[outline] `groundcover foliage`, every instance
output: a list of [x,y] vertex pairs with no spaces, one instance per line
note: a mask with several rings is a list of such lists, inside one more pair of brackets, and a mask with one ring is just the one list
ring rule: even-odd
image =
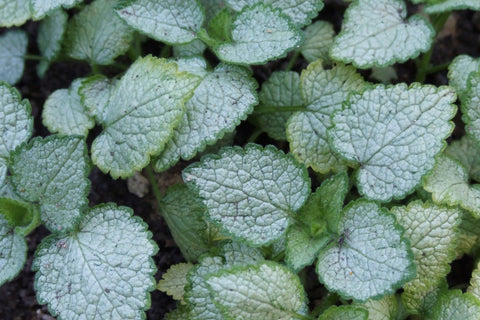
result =
[[[41,224],[51,232],[37,248],[33,262],[37,300],[59,319],[143,319],[151,304],[150,291],[158,289],[178,300],[177,308],[166,315],[166,319],[467,319],[478,319],[480,312],[480,264],[476,267],[463,291],[448,287],[446,279],[452,261],[468,253],[478,262],[480,219],[480,59],[462,54],[443,67],[430,64],[434,41],[452,10],[480,10],[477,0],[411,0],[417,14],[409,15],[404,0],[355,0],[347,3],[340,32],[336,34],[331,24],[315,17],[330,1],[314,0],[223,0],[93,0],[0,0],[0,93],[0,285],[16,277],[26,262],[27,236]],[[160,211],[187,262],[172,266],[157,285],[154,278],[156,267],[152,258],[159,250],[147,225],[129,209],[111,202],[91,207],[87,197],[91,187],[88,177],[93,165],[114,178],[126,179],[142,170],[149,178]],[[42,109],[41,120],[33,118],[30,104],[15,87],[24,73],[25,59],[38,59],[37,72],[41,78],[56,61],[81,60],[90,65],[92,73],[50,94]],[[154,173],[170,170],[181,160],[189,164],[181,173],[184,183],[170,187],[164,195],[158,189]],[[395,77],[393,64],[416,60],[417,78],[410,83],[389,83]],[[37,43],[40,57],[27,52],[29,37],[21,27],[29,19],[39,21]],[[310,301],[307,286],[313,273],[324,291],[320,301]],[[425,84],[426,75],[448,68],[448,84]],[[49,137],[34,137],[33,123],[40,120],[51,133]],[[466,133],[460,140],[447,142],[455,126],[464,125]],[[157,54],[142,54],[145,43],[156,44]],[[256,128],[247,139],[245,127]]]

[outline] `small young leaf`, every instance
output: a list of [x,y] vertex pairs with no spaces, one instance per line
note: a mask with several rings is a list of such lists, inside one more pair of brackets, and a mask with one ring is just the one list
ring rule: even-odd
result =
[[329,52],[333,44],[333,40],[335,33],[334,29],[332,24],[326,21],[317,21],[309,26],[305,29],[305,40],[303,44],[300,49],[300,51],[305,59],[310,62],[317,61],[315,60],[321,59],[324,61],[330,61]]
[[27,50],[28,38],[26,32],[22,30],[10,30],[0,36],[0,81],[4,81],[12,85],[18,82],[22,77],[24,69],[24,56]]
[[84,0],[31,0],[32,15],[34,20],[39,20],[49,14],[56,9],[62,7],[66,9],[70,8],[83,1]]
[[75,79],[68,89],[60,89],[53,92],[46,100],[44,106],[42,113],[43,125],[47,127],[50,132],[54,133],[58,133],[62,135],[78,135],[87,136],[90,129],[94,127],[95,123],[94,119],[88,115],[87,111],[81,102],[81,98],[78,92],[79,88],[82,84],[83,78]]
[[24,237],[19,235],[14,232],[14,227],[11,226],[5,218],[2,211],[0,209],[0,286],[6,282],[12,280],[22,269],[25,263],[28,247]]
[[318,320],[342,320],[346,319],[353,320],[369,320],[369,314],[367,310],[363,307],[355,305],[343,305],[341,306],[332,306],[328,308],[325,312],[321,314]]
[[231,38],[232,16],[229,10],[226,8],[217,13],[213,18],[209,21],[207,30],[209,35],[218,41],[223,42],[227,42],[232,40]]
[[39,49],[42,55],[45,60],[41,60],[37,66],[37,72],[40,77],[44,76],[51,62],[57,58],[61,50],[61,43],[63,39],[67,24],[68,16],[63,10],[57,9],[44,19],[42,21],[38,30],[37,43]]
[[395,295],[385,295],[382,299],[378,300],[370,299],[364,303],[358,305],[362,306],[368,310],[368,320],[386,320],[399,319],[395,316],[399,314],[398,309],[398,303],[397,299]]
[[166,293],[171,296],[176,300],[183,300],[184,293],[185,291],[184,286],[188,283],[187,279],[187,275],[190,270],[195,266],[189,263],[180,263],[170,267],[164,275],[163,273],[162,280],[158,281],[157,289],[161,291]]
[[25,23],[31,16],[30,0],[0,0],[0,27],[4,27],[19,26]]
[[437,14],[445,12],[448,12],[456,10],[473,10],[480,11],[480,2],[477,0],[446,0],[436,3],[428,4],[425,8],[425,13],[429,14],[429,15],[433,14]]
[[84,140],[78,137],[65,137],[52,136],[45,138],[34,138],[29,144],[23,145],[12,154],[10,167],[12,174],[12,182],[15,187],[15,191],[24,199],[31,202],[39,202],[42,220],[51,231],[64,231],[74,227],[83,209],[88,203],[87,195],[90,187],[87,177],[89,172],[89,164],[86,144]]
[[176,45],[173,48],[173,55],[176,57],[184,57],[202,56],[206,48],[206,45],[201,40],[197,39],[196,39],[188,43]]
[[437,160],[437,163],[433,171],[428,174],[423,180],[423,186],[425,190],[432,193],[432,198],[435,203],[444,203],[450,205],[457,205],[471,212],[476,218],[480,218],[480,184],[470,185],[469,182],[468,174],[461,164],[445,155],[440,155]]
[[307,171],[291,157],[271,146],[264,148],[250,143],[244,149],[237,147],[222,149],[219,154],[204,157],[200,163],[196,163],[183,170],[183,180],[190,186],[198,190],[200,195],[208,209],[208,215],[213,221],[220,224],[226,232],[257,246],[264,245],[272,242],[284,233],[293,214],[301,207],[308,197],[310,186]]
[[170,0],[166,1],[146,0],[129,0],[121,4],[116,11],[123,20],[131,26],[157,40],[170,44],[178,44],[190,42],[196,38],[196,34],[202,25],[204,20],[204,13],[201,7],[196,0]]
[[103,123],[104,131],[92,142],[92,160],[102,171],[107,172],[114,178],[131,176],[136,171],[140,170],[150,162],[150,157],[161,152],[173,133],[173,129],[179,122],[184,112],[184,101],[190,98],[198,81],[197,77],[184,72],[178,72],[176,64],[150,56],[139,59],[131,66],[119,82],[115,91],[104,110],[105,118]]
[[128,49],[133,38],[133,30],[123,22],[115,12],[113,7],[119,0],[96,0],[85,7],[69,21],[67,28],[65,43],[66,52],[71,57],[75,59],[86,60],[92,64],[106,65],[113,63],[113,59],[122,54]]
[[425,317],[425,320],[456,320],[460,319],[465,320],[477,320],[480,313],[480,300],[476,297],[469,293],[462,293],[461,290],[450,290],[445,293],[441,294],[432,310],[430,314]]
[[468,288],[468,292],[475,296],[478,299],[480,299],[480,261],[479,261],[476,266],[472,273],[471,279],[470,281],[470,285]]
[[221,310],[225,317],[236,319],[288,320],[295,318],[295,315],[306,315],[308,308],[306,302],[306,295],[302,286],[299,278],[288,269],[281,265],[270,261],[265,261],[255,265],[221,270],[220,272],[213,274],[206,278],[210,293],[214,301],[219,304]]
[[270,76],[270,78],[263,83],[259,95],[260,106],[256,109],[260,111],[262,107],[273,107],[278,108],[279,112],[274,112],[256,113],[252,119],[248,118],[263,130],[271,137],[278,140],[286,140],[286,125],[289,118],[294,112],[281,111],[283,107],[299,107],[303,106],[303,99],[300,90],[300,78],[297,72],[290,71],[274,71]]
[[391,210],[396,216],[398,221],[405,229],[405,236],[409,238],[412,244],[412,249],[417,269],[417,277],[405,285],[402,295],[402,301],[407,309],[414,314],[423,313],[426,311],[421,309],[422,301],[428,293],[438,286],[440,280],[446,276],[450,270],[450,263],[455,257],[455,242],[457,234],[456,229],[459,223],[462,213],[460,209],[444,207],[427,202],[423,203],[419,201],[415,201],[410,203],[407,207],[395,207]]
[[8,198],[0,198],[0,214],[6,219],[10,226],[14,227],[14,233],[20,236],[25,236],[29,234],[35,228],[40,224],[40,213],[38,209],[37,205],[24,202],[16,199]]
[[415,15],[405,20],[407,12],[404,0],[355,0],[346,11],[340,34],[335,38],[331,53],[332,58],[347,63],[352,62],[354,66],[365,69],[374,66],[380,67],[390,65],[396,62],[403,62],[411,58],[415,58],[422,52],[426,52],[431,46],[435,33],[434,29],[423,17]]
[[285,261],[293,270],[297,272],[306,266],[312,264],[318,253],[331,239],[326,233],[313,236],[307,226],[295,224],[288,228],[286,237],[285,254]]
[[154,164],[157,171],[164,171],[173,165],[181,158],[188,160],[192,158],[200,151],[204,150],[207,145],[212,145],[226,133],[233,131],[238,124],[253,110],[253,105],[257,104],[256,89],[257,85],[250,72],[242,67],[227,65],[222,63],[217,66],[213,72],[206,73],[202,81],[195,90],[192,98],[187,101],[185,105],[186,111],[178,125],[174,130],[173,136],[166,145],[164,150],[157,158]]
[[322,0],[268,0],[264,1],[256,0],[226,0],[227,5],[235,11],[240,11],[247,6],[252,6],[258,3],[262,3],[266,5],[271,5],[273,8],[280,9],[282,13],[289,17],[296,26],[301,27],[309,24],[312,18],[315,18],[324,5]]
[[302,93],[306,107],[306,111],[296,112],[289,120],[287,126],[287,138],[290,143],[290,148],[296,157],[317,172],[324,173],[343,170],[345,166],[333,153],[327,141],[327,130],[331,125],[330,118],[333,113],[342,109],[342,103],[352,91],[360,90],[366,85],[362,78],[353,67],[340,65],[325,71],[320,60],[311,64],[301,74]]
[[467,55],[459,55],[449,64],[448,71],[449,85],[455,88],[457,93],[462,101],[468,89],[468,80],[469,76],[472,72],[476,72],[480,71],[480,59],[475,59]]
[[360,94],[351,94],[343,111],[335,113],[332,120],[334,126],[328,131],[332,147],[348,160],[358,162],[360,166],[357,177],[357,186],[361,194],[371,199],[388,202],[393,198],[400,199],[414,190],[423,175],[433,168],[435,161],[434,156],[444,148],[444,139],[452,132],[453,124],[449,121],[455,115],[456,107],[452,104],[457,98],[449,87],[437,87],[415,83],[408,87],[404,84],[389,86],[378,85]]
[[98,206],[88,210],[79,223],[78,230],[67,234],[53,234],[43,239],[36,252],[32,268],[35,272],[35,287],[38,301],[42,304],[48,303],[51,314],[62,319],[98,318],[125,319],[145,319],[144,311],[150,307],[150,293],[155,287],[154,273],[156,269],[152,256],[158,251],[158,247],[152,240],[146,225],[140,218],[132,216],[133,212],[130,208],[109,204]]
[[93,116],[98,123],[103,123],[106,119],[107,115],[105,109],[114,93],[118,80],[111,80],[101,75],[95,75],[82,81],[81,85],[78,89],[78,93],[81,98],[81,104],[86,108],[88,115]]
[[[468,88],[465,94],[465,98],[462,102],[462,119],[466,125],[465,129],[468,135],[472,137],[476,142],[480,144],[480,72],[475,72],[470,74],[467,82],[468,84]],[[480,146],[475,149],[480,149]]]
[[247,6],[237,15],[232,28],[232,42],[221,44],[213,48],[218,57],[223,61],[238,64],[262,64],[270,60],[276,59],[285,56],[287,52],[299,46],[302,41],[302,33],[291,23],[290,19],[284,16],[280,11],[260,3],[251,7]]
[[478,240],[480,239],[480,219],[476,218],[469,212],[464,210],[461,221],[458,227],[458,234],[457,239],[456,256],[461,257],[465,254],[472,254],[472,252],[478,251],[480,243]]
[[480,145],[469,136],[464,136],[458,141],[454,141],[445,149],[444,153],[451,158],[460,162],[462,166],[466,169],[470,178],[480,183]]
[[339,224],[339,230],[340,238],[320,252],[316,270],[320,280],[329,290],[337,292],[345,298],[350,298],[361,303],[371,298],[377,298],[393,292],[415,276],[415,265],[413,261],[413,255],[408,242],[403,236],[403,228],[396,223],[394,216],[385,209],[381,208],[375,203],[364,200],[359,200],[349,204],[344,210],[343,216]]

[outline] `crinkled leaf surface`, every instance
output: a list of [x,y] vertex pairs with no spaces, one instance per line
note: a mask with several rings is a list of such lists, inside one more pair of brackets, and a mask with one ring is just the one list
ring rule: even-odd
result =
[[164,1],[148,0],[131,0],[123,3],[116,10],[120,17],[131,26],[157,40],[172,44],[178,44],[190,42],[196,38],[196,33],[203,24],[204,17],[204,13],[197,0],[168,0]]
[[285,231],[293,214],[301,207],[308,197],[310,185],[306,169],[289,156],[271,146],[263,147],[253,144],[249,144],[244,149],[236,147],[222,149],[218,155],[205,156],[200,163],[195,163],[183,171],[183,179],[190,186],[198,190],[200,196],[207,207],[209,217],[215,222],[220,224],[226,232],[257,246],[270,243],[281,236]]
[[184,72],[178,72],[175,64],[150,56],[139,59],[131,66],[119,82],[115,91],[104,110],[105,116],[103,123],[104,130],[92,143],[92,160],[103,172],[109,172],[114,178],[131,176],[136,170],[140,170],[148,164],[151,156],[160,153],[173,133],[173,129],[179,122],[184,112],[184,101],[190,98],[197,83],[197,77]]
[[270,5],[274,8],[281,9],[282,13],[289,17],[296,26],[304,26],[310,23],[311,19],[314,18],[323,7],[323,0],[268,0],[264,1],[256,0],[226,0],[227,5],[235,11],[240,11],[247,6],[252,6],[258,3],[262,3],[266,5]]
[[28,38],[26,32],[22,30],[10,30],[0,36],[0,81],[4,81],[12,85],[18,82],[22,77],[24,69],[24,56],[27,50]]
[[370,298],[377,298],[393,292],[415,276],[415,266],[409,242],[403,236],[403,228],[396,223],[394,216],[385,209],[380,208],[376,203],[363,200],[350,203],[344,210],[344,214],[339,224],[340,239],[321,251],[318,260],[316,270],[320,280],[330,290],[338,293],[345,298],[351,298],[356,301],[363,302]]
[[126,52],[133,37],[133,29],[124,23],[116,13],[113,8],[118,2],[118,0],[96,0],[85,7],[69,21],[67,28],[65,43],[66,53],[71,57],[75,59],[86,60],[92,64],[104,65],[113,63],[114,58]]
[[330,22],[324,21],[317,21],[306,28],[304,32],[305,36],[305,40],[300,49],[303,56],[307,61],[312,62],[321,59],[324,61],[330,60],[329,53],[330,49],[333,44],[333,40],[335,33],[333,26]]
[[467,55],[459,55],[449,64],[448,71],[449,85],[454,87],[460,98],[461,98],[462,100],[468,89],[468,80],[469,76],[472,72],[476,72],[480,71],[480,59],[473,58]]
[[59,231],[73,228],[81,215],[83,209],[88,203],[87,195],[91,184],[87,178],[90,169],[88,160],[86,143],[82,138],[69,136],[65,137],[51,136],[46,138],[34,138],[30,143],[19,148],[12,154],[11,161],[12,182],[16,191],[23,199],[40,204],[41,217],[46,226],[52,231]]
[[188,314],[190,319],[199,319],[220,320],[224,319],[220,310],[214,302],[210,293],[210,289],[206,281],[207,277],[212,274],[216,273],[223,269],[227,269],[237,266],[244,266],[256,263],[264,259],[258,250],[236,242],[230,243],[226,242],[221,248],[220,256],[211,257],[209,256],[203,257],[195,267],[189,272],[188,277],[189,284],[185,288],[185,300],[189,306]]
[[[466,97],[462,103],[462,119],[466,125],[465,129],[468,135],[470,135],[480,145],[480,72],[475,72],[471,73],[468,79],[468,89],[466,93]],[[477,150],[480,149],[477,145]]]
[[480,3],[476,0],[444,0],[443,2],[435,3],[430,4],[425,7],[425,12],[429,14],[435,14],[452,11],[457,10],[465,10],[467,9],[480,11]]
[[294,224],[287,229],[285,255],[285,262],[295,271],[299,271],[304,267],[313,263],[320,249],[324,247],[331,239],[328,235],[324,234],[313,236],[310,231],[305,225]]
[[432,43],[435,32],[428,22],[422,17],[415,15],[405,21],[407,12],[405,2],[401,0],[357,0],[348,7],[342,25],[342,32],[335,38],[331,53],[332,58],[346,63],[350,63],[359,68],[369,68],[373,66],[385,66],[417,57],[420,53],[428,50]]
[[276,59],[285,56],[287,52],[301,45],[302,40],[302,33],[291,23],[290,19],[284,16],[280,10],[276,10],[271,7],[260,3],[252,7],[246,7],[237,15],[232,27],[232,42],[221,44],[213,49],[221,60],[237,64],[262,64],[270,60]]
[[458,232],[456,244],[456,253],[457,257],[461,257],[465,254],[474,254],[471,252],[477,252],[480,244],[479,240],[480,236],[480,220],[468,211],[464,210],[461,221],[458,227]]
[[438,286],[440,280],[446,276],[450,270],[450,263],[455,257],[455,253],[457,232],[456,228],[459,224],[462,213],[459,208],[451,208],[444,206],[440,206],[429,202],[423,203],[419,201],[414,201],[407,206],[393,208],[392,212],[396,215],[398,223],[402,225],[405,229],[405,235],[410,240],[417,270],[417,274],[415,278],[404,286],[404,291],[402,294],[402,299],[403,303],[408,310],[416,314],[426,311],[421,309],[422,301],[428,293]]
[[467,171],[470,178],[480,183],[480,144],[475,141],[469,136],[464,136],[460,140],[454,141],[445,149],[444,153],[453,159],[459,161],[462,165]]
[[86,109],[81,102],[81,98],[78,91],[84,78],[81,78],[74,80],[69,89],[60,89],[55,91],[49,96],[45,102],[42,113],[43,124],[53,133],[58,133],[62,135],[78,135],[87,136],[90,129],[94,127],[95,123],[94,119],[88,114]]
[[16,234],[0,210],[0,285],[2,285],[6,282],[12,280],[22,269],[25,263],[28,247],[24,237]]
[[[6,165],[5,161],[9,158],[11,152],[18,146],[29,139],[32,134],[33,126],[33,118],[31,115],[31,107],[28,100],[22,100],[19,92],[13,87],[5,83],[0,82],[0,132],[3,132],[0,136],[0,163]],[[0,169],[5,166],[0,165]]]
[[414,189],[421,179],[435,164],[434,156],[442,150],[445,144],[444,140],[452,131],[453,125],[449,120],[455,115],[456,107],[452,104],[457,98],[449,87],[437,87],[415,83],[408,87],[404,84],[386,87],[380,84],[360,94],[352,94],[349,98],[344,110],[335,114],[332,120],[334,127],[328,132],[333,147],[342,156],[350,161],[358,162],[360,166],[357,177],[357,186],[361,194],[371,199],[383,201],[402,198]]
[[342,320],[346,319],[353,320],[368,320],[369,313],[365,308],[360,306],[354,305],[349,305],[335,306],[335,305],[330,307],[324,312],[320,316],[317,320]]
[[306,296],[302,285],[298,276],[285,267],[277,263],[266,261],[253,265],[223,270],[206,278],[209,289],[214,301],[218,303],[225,316],[234,319],[291,320],[296,319],[295,314],[306,315],[308,308],[306,302]]
[[450,205],[457,205],[471,212],[476,218],[480,217],[480,184],[470,185],[468,174],[463,166],[458,162],[444,155],[440,155],[437,160],[437,163],[433,171],[426,176],[423,181],[423,186],[425,190],[432,193],[432,198],[435,203],[444,203]]
[[82,104],[86,109],[88,114],[94,117],[98,123],[103,123],[106,118],[105,108],[106,108],[110,99],[114,94],[118,80],[109,79],[101,75],[97,75],[85,79],[78,90],[78,94],[80,95]]
[[68,16],[62,9],[57,9],[44,19],[42,21],[38,30],[37,43],[39,49],[42,55],[46,60],[41,60],[37,66],[37,72],[41,78],[44,76],[49,66],[51,61],[55,60],[61,51],[61,43],[63,39],[67,24]]
[[205,74],[202,81],[195,90],[193,96],[185,104],[185,113],[175,130],[172,137],[166,145],[164,150],[155,161],[155,168],[159,171],[167,169],[173,165],[181,158],[188,160],[195,156],[198,151],[202,151],[207,145],[213,144],[227,132],[232,132],[235,128],[253,109],[253,105],[257,104],[256,89],[257,85],[250,72],[242,67],[220,63],[213,72]]
[[399,319],[395,317],[398,315],[398,304],[397,299],[395,295],[386,295],[381,299],[377,300],[371,299],[367,300],[364,304],[359,304],[368,310],[368,320],[386,320]]
[[157,285],[157,289],[161,291],[166,293],[171,296],[176,300],[183,300],[185,290],[184,288],[187,283],[187,275],[190,270],[195,266],[190,263],[180,263],[170,267],[165,274],[162,275],[162,278]]
[[60,319],[145,319],[144,311],[150,307],[150,293],[155,287],[155,280],[153,276],[156,270],[152,257],[159,249],[153,241],[145,223],[140,218],[132,216],[133,212],[130,208],[109,204],[98,206],[88,210],[81,220],[76,231],[69,233],[54,234],[44,239],[37,249],[32,269],[36,271],[35,286],[38,301],[43,304],[47,303],[52,314]]
[[52,11],[61,7],[70,8],[83,1],[84,0],[30,0],[31,4],[33,19],[38,20],[42,19],[44,16],[52,12]]
[[24,23],[31,17],[30,0],[0,0],[0,27],[20,26]]
[[306,111],[297,112],[290,117],[287,126],[287,137],[292,152],[297,158],[315,171],[322,173],[327,173],[331,171],[339,171],[345,168],[344,163],[335,156],[330,147],[327,140],[327,130],[331,125],[330,118],[333,113],[342,109],[342,103],[352,91],[361,90],[365,84],[362,78],[353,67],[340,65],[328,70],[324,69],[320,60],[309,65],[307,69],[303,71],[301,77],[302,93],[306,107]]
[[456,320],[460,319],[467,320],[477,320],[480,313],[480,300],[476,297],[469,293],[462,293],[461,290],[452,290],[440,295],[430,315],[427,315],[426,320]]

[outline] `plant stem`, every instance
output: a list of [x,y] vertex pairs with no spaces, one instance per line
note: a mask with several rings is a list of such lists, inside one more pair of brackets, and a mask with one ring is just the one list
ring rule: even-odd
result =
[[169,58],[171,55],[171,46],[167,45],[164,45],[161,50],[160,55],[161,58]]
[[318,305],[312,310],[311,315],[316,318],[317,317],[321,314],[327,309],[331,306],[336,304],[339,300],[339,295],[335,293],[328,293],[322,300],[319,305]]
[[46,58],[42,56],[29,54],[25,54],[23,57],[24,59],[29,60],[38,60],[36,61],[46,60]]
[[162,211],[163,206],[162,199],[163,197],[161,193],[156,180],[155,175],[150,165],[145,168],[145,172],[152,188],[153,193],[156,199],[159,211],[163,215]]
[[248,142],[255,142],[258,137],[263,133],[263,130],[262,130],[258,128],[251,134],[252,135],[248,138]]
[[292,69],[296,62],[300,54],[300,51],[298,50],[296,50],[291,57],[288,64],[285,69],[285,71],[290,71]]
[[285,112],[307,111],[307,108],[304,106],[284,106],[280,107],[276,106],[263,106],[263,105],[256,108],[253,113],[256,114],[264,113]]
[[94,75],[96,75],[101,74],[101,72],[98,66],[99,65],[93,64],[91,64],[91,68]]

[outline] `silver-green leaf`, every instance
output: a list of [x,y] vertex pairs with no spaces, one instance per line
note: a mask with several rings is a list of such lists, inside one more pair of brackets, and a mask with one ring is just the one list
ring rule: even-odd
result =
[[19,26],[25,23],[31,16],[30,0],[0,0],[0,27],[4,27]]
[[62,7],[67,9],[73,7],[84,0],[31,0],[32,15],[34,20],[40,20],[53,11]]
[[14,228],[10,226],[0,210],[0,286],[6,282],[12,280],[21,270],[25,264],[28,247],[24,237],[18,235],[14,232]]
[[22,77],[24,69],[24,55],[26,54],[28,39],[26,32],[22,30],[10,30],[0,36],[0,81],[4,81],[12,85],[18,82]]

